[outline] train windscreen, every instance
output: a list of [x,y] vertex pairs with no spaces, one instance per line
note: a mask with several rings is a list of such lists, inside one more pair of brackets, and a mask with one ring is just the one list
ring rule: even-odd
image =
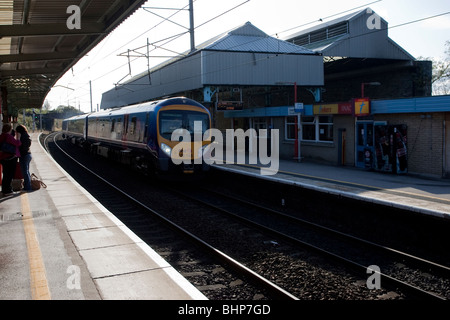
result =
[[204,132],[209,129],[209,118],[208,114],[194,111],[184,110],[167,110],[159,112],[159,127],[161,136],[166,139],[171,140],[171,137],[174,130],[179,129],[185,129],[189,131],[191,135],[191,141],[194,141],[194,122],[201,122],[197,126],[201,123],[200,132],[202,137]]

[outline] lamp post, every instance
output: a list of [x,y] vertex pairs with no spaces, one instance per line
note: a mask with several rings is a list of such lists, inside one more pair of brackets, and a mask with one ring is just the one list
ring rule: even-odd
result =
[[379,82],[368,82],[366,83],[361,83],[361,98],[364,98],[365,97],[364,92],[364,87],[367,85],[378,86],[382,84]]

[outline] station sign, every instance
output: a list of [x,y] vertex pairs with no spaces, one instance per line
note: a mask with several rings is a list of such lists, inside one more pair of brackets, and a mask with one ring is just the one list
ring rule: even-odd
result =
[[316,115],[327,115],[348,114],[353,114],[353,104],[349,102],[343,102],[345,103],[324,104],[317,104],[313,105],[313,114]]
[[219,101],[217,104],[216,110],[219,111],[242,110],[243,110],[243,102],[241,101]]
[[295,103],[294,110],[294,111],[298,113],[303,111],[304,109],[304,104],[302,103]]
[[319,104],[317,105],[313,105],[313,111],[314,115],[327,115],[338,114],[338,104]]
[[357,117],[362,116],[366,116],[370,115],[371,111],[370,104],[370,99],[368,98],[361,98],[359,99],[354,99],[354,115]]
[[353,104],[350,102],[346,102],[344,103],[340,103],[338,104],[339,114],[347,114],[352,115],[353,113]]

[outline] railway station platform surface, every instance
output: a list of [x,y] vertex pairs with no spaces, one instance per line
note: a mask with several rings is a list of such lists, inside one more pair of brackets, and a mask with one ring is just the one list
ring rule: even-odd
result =
[[303,161],[299,162],[295,160],[280,160],[277,174],[261,175],[261,165],[237,164],[214,164],[214,168],[252,176],[267,180],[297,185],[306,188],[323,192],[399,208],[444,219],[450,219],[450,179],[426,177],[410,174],[399,175],[372,171],[351,167],[325,165]]
[[194,287],[154,251],[119,221],[60,168],[39,144],[37,132],[32,137],[32,158],[30,171],[43,180],[47,187],[31,192],[21,192],[0,197],[0,300],[26,300],[37,299],[71,300],[130,299],[169,300],[206,300],[205,296]]

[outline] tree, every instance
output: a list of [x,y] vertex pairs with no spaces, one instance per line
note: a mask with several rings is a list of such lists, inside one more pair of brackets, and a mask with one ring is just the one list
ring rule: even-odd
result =
[[48,100],[45,100],[43,105],[42,109],[45,110],[49,111],[51,108],[51,106]]
[[82,114],[84,113],[82,112],[76,108],[71,106],[67,106],[61,105],[56,108],[55,113],[59,114],[58,115],[57,118],[66,118],[77,115]]
[[446,41],[445,47],[446,45],[445,56],[443,60],[437,60],[433,59],[433,70],[432,77],[433,95],[443,95],[450,94],[450,41]]

